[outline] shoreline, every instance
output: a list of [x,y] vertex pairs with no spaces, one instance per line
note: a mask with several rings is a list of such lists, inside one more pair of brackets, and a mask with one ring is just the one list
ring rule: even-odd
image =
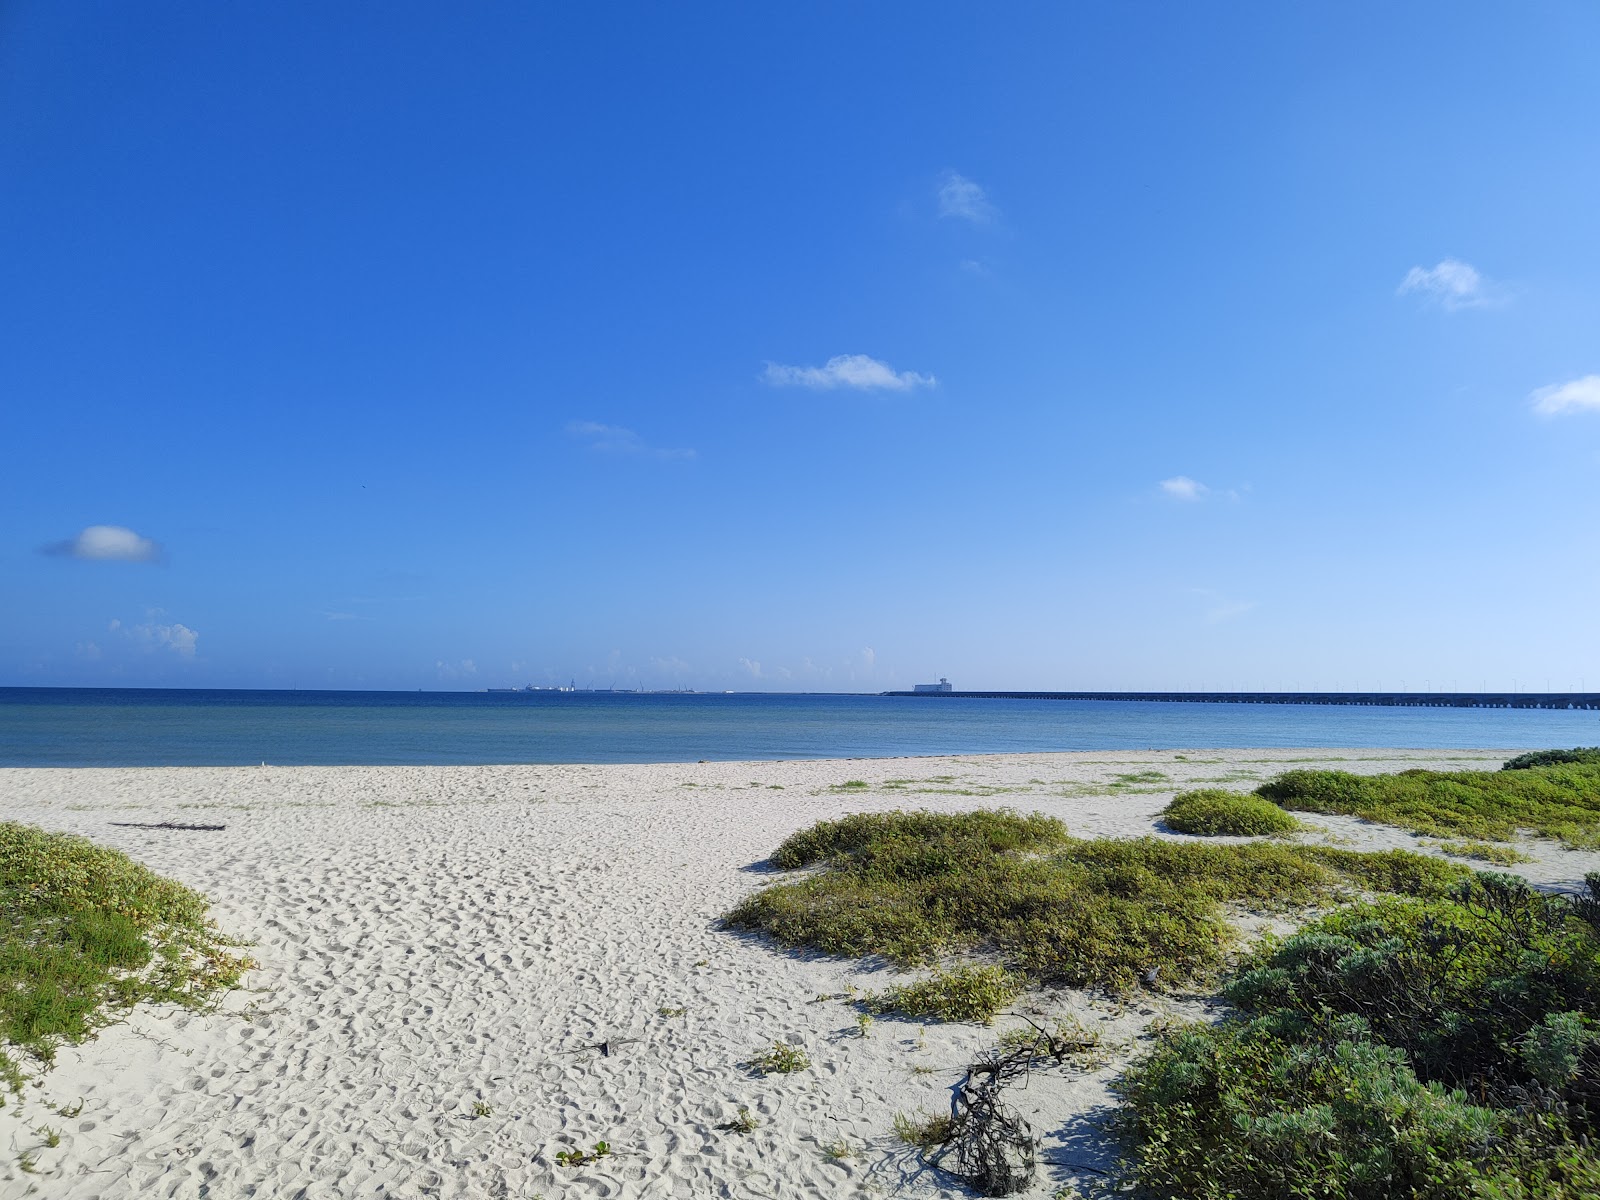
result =
[[[666,1195],[862,1196],[887,1188],[916,1198],[967,1194],[915,1165],[889,1133],[896,1112],[942,1111],[963,1065],[1004,1029],[881,1020],[862,1038],[847,1003],[817,997],[881,985],[892,973],[776,949],[758,937],[720,931],[717,917],[773,876],[762,862],[788,833],[845,812],[924,807],[945,811],[1004,806],[1061,817],[1075,837],[1161,835],[1153,814],[1188,786],[1248,788],[1288,767],[1323,764],[1368,774],[1417,766],[1491,768],[1516,751],[1293,749],[1041,752],[988,755],[509,766],[0,768],[0,817],[89,835],[206,894],[223,931],[251,941],[260,966],[214,1015],[139,1010],[86,1045],[61,1049],[56,1067],[0,1111],[0,1179],[49,1197],[289,1194],[489,1195],[591,1197]],[[1034,1080],[1022,1109],[1043,1137],[1037,1197],[1107,1164],[1111,1148],[1098,1124],[1120,1057],[1101,1069]],[[1146,994],[1129,1004],[1066,990],[1033,997],[1042,1008],[1070,1013],[1130,1046],[1156,1016],[1203,1014],[1196,997]],[[1600,867],[1600,854],[1524,843],[1537,860],[1517,870],[1539,883],[1563,886]],[[1353,819],[1306,815],[1351,849],[1426,848],[1409,834]],[[778,1040],[800,1042],[815,1066],[791,1076],[756,1077],[738,1065]],[[62,1133],[29,1176],[14,1167],[42,1124]],[[605,1139],[615,1151],[597,1164],[567,1169],[555,1154]],[[222,832],[137,829],[109,823],[214,820]],[[762,1122],[747,1134],[723,1131],[743,1104]]]

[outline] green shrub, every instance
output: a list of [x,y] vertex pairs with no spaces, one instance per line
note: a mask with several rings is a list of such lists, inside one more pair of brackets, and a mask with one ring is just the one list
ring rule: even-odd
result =
[[864,1000],[865,1005],[873,1012],[897,1012],[910,1017],[930,1017],[939,1021],[991,1023],[995,1015],[1014,1001],[1021,991],[1023,982],[999,968],[988,966],[968,966],[936,973],[923,981],[889,988]]
[[1543,766],[1578,763],[1600,763],[1600,747],[1577,747],[1570,750],[1555,749],[1531,752],[1517,756],[1507,761],[1500,769],[1507,771],[1522,770]]
[[[0,1042],[48,1063],[59,1042],[81,1042],[133,1004],[148,1001],[203,1008],[221,991],[237,984],[248,964],[205,918],[207,900],[186,887],[157,875],[123,854],[79,837],[8,822],[0,824]],[[0,1073],[17,1087],[22,1076],[15,1062],[0,1049]]]
[[1467,1091],[1419,1081],[1403,1051],[1375,1040],[1360,1019],[1346,1016],[1293,1028],[1267,1017],[1215,1027],[1188,1026],[1166,1036],[1154,1051],[1133,1065],[1116,1086],[1126,1105],[1118,1118],[1136,1181],[1148,1194],[1214,1200],[1276,1200],[1289,1197],[1327,1197],[1336,1200],[1440,1200],[1484,1196],[1577,1200],[1600,1182],[1600,1162],[1555,1114],[1527,1116],[1475,1102]]
[[1218,1027],[1188,1026],[1166,1036],[1118,1085],[1127,1105],[1120,1122],[1138,1182],[1155,1194],[1252,1200],[1301,1195],[1373,1200],[1395,1196],[1570,1200],[1600,1194],[1600,1161],[1590,1149],[1600,1108],[1600,874],[1588,876],[1586,897],[1547,896],[1514,877],[1482,873],[1459,885],[1447,899],[1383,899],[1349,906],[1253,953],[1222,993],[1243,1015]]
[[1555,1086],[1529,1064],[1553,1061],[1565,1036],[1580,1061],[1562,1087],[1567,1101],[1600,1110],[1600,1052],[1586,1030],[1600,1019],[1600,938],[1591,922],[1600,893],[1600,875],[1591,875],[1588,904],[1539,892],[1514,876],[1480,873],[1444,901],[1382,900],[1341,909],[1252,956],[1224,989],[1223,996],[1244,1011],[1309,1021],[1326,1012],[1357,1016],[1383,1041],[1404,1051],[1420,1078],[1472,1088],[1477,1095],[1515,1103],[1519,1089],[1538,1083]]
[[1300,828],[1300,823],[1278,806],[1258,797],[1217,789],[1205,789],[1178,794],[1160,814],[1165,824],[1176,832],[1204,836],[1256,836],[1288,833]]
[[1213,976],[1236,938],[1221,906],[1233,902],[1275,907],[1323,901],[1346,894],[1352,886],[1439,895],[1470,872],[1436,857],[1411,854],[1364,855],[1268,843],[1208,844],[1159,838],[1078,840],[1068,837],[1058,821],[1001,810],[954,814],[924,812],[867,814],[819,824],[788,839],[773,857],[778,865],[801,866],[825,860],[824,870],[754,892],[725,917],[730,927],[764,931],[780,943],[847,957],[882,955],[900,967],[932,965],[945,956],[980,950],[1030,981],[1129,988],[1154,980],[1170,986]]
[[1574,848],[1600,848],[1600,762],[1582,761],[1498,771],[1438,772],[1414,769],[1391,775],[1359,776],[1339,771],[1293,770],[1257,787],[1257,794],[1289,810],[1347,814],[1434,837],[1508,841],[1524,828],[1557,839]]

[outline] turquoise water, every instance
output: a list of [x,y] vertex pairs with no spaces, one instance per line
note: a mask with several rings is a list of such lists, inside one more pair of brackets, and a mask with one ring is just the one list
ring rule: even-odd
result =
[[685,695],[122,690],[0,688],[0,766],[457,764],[678,761],[963,754],[1059,750],[1319,747],[1530,748],[1600,744],[1600,713],[1592,711],[897,698],[866,695]]

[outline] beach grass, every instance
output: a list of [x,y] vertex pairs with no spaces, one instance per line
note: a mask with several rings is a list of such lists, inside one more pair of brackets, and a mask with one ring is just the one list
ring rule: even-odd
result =
[[[1373,854],[1271,843],[1203,844],[1157,838],[1075,840],[1055,818],[1006,810],[979,810],[954,815],[924,811],[858,814],[819,823],[790,837],[772,854],[772,865],[809,874],[762,888],[725,916],[728,927],[763,931],[781,944],[847,957],[880,956],[903,968],[935,966],[952,957],[976,955],[1028,983],[1090,984],[1125,990],[1144,984],[1178,985],[1214,978],[1238,940],[1224,907],[1283,908],[1325,902],[1365,890],[1438,897],[1470,872],[1436,857],[1398,851]],[[967,1019],[986,1019],[1005,1002],[997,994],[994,1007]]]
[[1217,789],[1205,789],[1178,794],[1160,814],[1166,826],[1176,832],[1202,836],[1260,836],[1292,833],[1301,827],[1301,823],[1275,804],[1260,797]]
[[1419,769],[1384,775],[1358,775],[1336,770],[1291,770],[1258,787],[1255,793],[1287,810],[1350,815],[1428,836],[1505,842],[1527,830],[1577,849],[1600,849],[1600,761],[1562,761],[1510,770],[1441,772]]
[[17,1057],[48,1065],[60,1044],[82,1042],[133,1005],[147,1001],[202,1009],[239,981],[250,964],[235,942],[223,936],[206,917],[207,901],[199,893],[155,874],[122,853],[78,836],[51,832],[20,823],[0,822],[0,1070],[15,1089],[25,1074]]

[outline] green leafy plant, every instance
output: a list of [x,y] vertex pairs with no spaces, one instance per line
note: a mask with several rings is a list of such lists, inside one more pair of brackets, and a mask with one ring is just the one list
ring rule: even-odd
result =
[[1296,831],[1302,824],[1276,805],[1259,797],[1215,789],[1207,789],[1180,793],[1160,814],[1165,824],[1176,832],[1205,836],[1246,836],[1279,835]]
[[855,1157],[859,1151],[848,1141],[842,1137],[828,1143],[823,1146],[824,1153],[832,1160],[841,1160]]
[[472,1107],[472,1113],[475,1118],[486,1118],[492,1116],[494,1111],[493,1106],[483,1100],[479,1099],[473,1102]]
[[760,1126],[761,1122],[751,1111],[747,1105],[738,1105],[736,1118],[720,1124],[716,1127],[725,1131],[747,1134],[752,1132]]
[[863,1039],[867,1037],[874,1022],[872,1017],[866,1013],[859,1013],[856,1018],[856,1022],[857,1036]]
[[[52,833],[24,824],[0,822],[0,1047],[10,1046],[48,1067],[60,1042],[81,1042],[135,1004],[147,1001],[204,1010],[224,991],[237,985],[252,962],[206,918],[207,901],[196,892],[159,876],[123,854],[74,835]],[[15,1089],[22,1085],[20,1064],[0,1048],[0,1074]]]
[[555,1156],[556,1161],[561,1165],[571,1168],[590,1164],[610,1155],[612,1151],[609,1142],[602,1140],[595,1143],[591,1151],[586,1152],[580,1148],[558,1151]]
[[760,1074],[784,1074],[791,1073],[811,1067],[811,1060],[803,1048],[793,1044],[775,1040],[771,1048],[749,1061],[748,1067]]
[[684,1017],[687,1012],[687,1008],[683,1007],[677,1007],[661,1006],[657,1011],[660,1016],[671,1019]]

